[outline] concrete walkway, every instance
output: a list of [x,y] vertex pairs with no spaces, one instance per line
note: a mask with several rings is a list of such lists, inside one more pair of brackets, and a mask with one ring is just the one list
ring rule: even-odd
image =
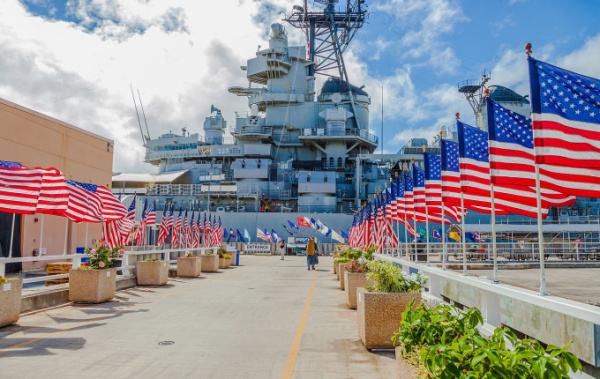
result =
[[241,256],[241,266],[193,279],[171,279],[165,287],[137,287],[118,292],[114,301],[97,305],[83,305],[71,304],[22,316],[18,324],[0,329],[0,377],[29,378],[208,378],[390,378],[395,376],[394,352],[378,353],[367,352],[358,338],[355,312],[345,307],[344,294],[331,271],[332,261],[330,257],[322,257],[317,271],[306,271],[305,257],[288,257],[283,261],[274,256]]

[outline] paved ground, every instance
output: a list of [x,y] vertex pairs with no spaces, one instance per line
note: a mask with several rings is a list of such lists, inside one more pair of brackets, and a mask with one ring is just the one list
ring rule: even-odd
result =
[[[18,325],[0,329],[0,378],[12,378],[180,378],[389,378],[394,376],[395,364],[393,353],[372,353],[365,350],[358,338],[355,312],[346,308],[342,290],[331,272],[331,257],[322,257],[317,271],[306,271],[305,257],[289,257],[283,262],[277,257],[241,256],[241,266],[193,279],[171,279],[165,287],[138,287],[118,292],[114,301],[98,305],[70,305],[22,316]],[[164,345],[165,340],[174,343]]]

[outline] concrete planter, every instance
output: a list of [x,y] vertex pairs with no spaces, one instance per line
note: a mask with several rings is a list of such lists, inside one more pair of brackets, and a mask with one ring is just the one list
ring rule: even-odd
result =
[[177,262],[177,277],[199,277],[201,274],[201,258],[197,256],[192,257],[178,257]]
[[143,286],[143,285],[158,286],[165,285],[168,281],[168,275],[169,265],[167,261],[136,261],[136,272],[137,284]]
[[345,266],[351,264],[349,263],[340,263],[338,268],[338,272],[340,284],[340,289],[344,290],[345,288],[345,275],[344,275],[346,271]]
[[110,300],[114,297],[116,288],[116,268],[107,269],[69,270],[69,300],[74,302],[87,303],[101,303]]
[[358,333],[361,340],[367,349],[390,349],[394,348],[391,339],[392,336],[399,328],[401,320],[401,314],[406,308],[412,299],[416,299],[415,306],[421,304],[421,294],[409,292],[407,293],[386,293],[370,292],[363,288],[357,288],[357,317]]
[[351,309],[357,309],[357,289],[362,287],[373,286],[374,282],[371,280],[367,279],[367,273],[351,273],[346,271],[344,280],[345,284],[345,297],[347,306]]
[[14,324],[18,322],[20,316],[22,291],[22,278],[10,278],[8,282],[0,285],[0,327]]
[[219,259],[218,255],[201,255],[201,271],[204,272],[217,272],[219,269]]
[[337,276],[337,264],[334,264],[333,267],[333,274],[336,274]]
[[218,263],[219,261],[219,266],[218,264],[219,269],[224,269],[229,267],[231,259],[219,258]]

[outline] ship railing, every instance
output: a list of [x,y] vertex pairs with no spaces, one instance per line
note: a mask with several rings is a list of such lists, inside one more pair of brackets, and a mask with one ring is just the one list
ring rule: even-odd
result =
[[356,136],[373,143],[378,143],[378,137],[372,134],[367,131],[353,128],[347,128],[343,131],[334,130],[332,131],[326,128],[303,128],[300,136],[336,137],[347,136]]
[[[457,265],[461,266],[463,262],[493,264],[494,257],[491,242],[466,242],[466,253],[461,243],[455,242],[446,243],[444,255],[444,245],[440,242],[416,242],[404,243],[395,249],[388,249],[388,252],[414,261],[440,264]],[[555,263],[574,261],[580,262],[587,261],[600,261],[600,240],[598,234],[595,241],[579,241],[575,240],[547,242],[544,243],[544,258],[546,262]],[[497,258],[501,262],[539,263],[539,243],[521,240],[514,242],[497,242]]]

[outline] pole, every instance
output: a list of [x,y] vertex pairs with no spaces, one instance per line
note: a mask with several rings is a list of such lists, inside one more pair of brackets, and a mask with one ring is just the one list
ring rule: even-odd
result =
[[11,234],[10,241],[8,258],[12,258],[13,246],[14,229],[15,225],[16,214],[13,213],[11,230]]
[[40,239],[38,253],[40,255],[42,254],[43,238],[43,234],[44,218],[44,214],[41,215],[40,230]]
[[446,235],[445,224],[446,217],[445,216],[445,209],[443,201],[443,196],[442,198],[441,208],[442,210],[442,231],[441,235],[442,239],[442,270],[446,270],[447,256],[447,247],[445,235]]
[[85,239],[84,242],[85,247],[87,247],[88,235],[89,223],[86,223]]
[[381,153],[383,156],[383,143],[384,139],[383,134],[383,123],[384,123],[383,119],[384,115],[383,110],[383,102],[384,94],[383,90],[384,88],[382,84],[381,93],[382,97],[381,106]]
[[[426,203],[425,202],[426,218],[426,244],[427,262],[427,266],[430,266],[430,249],[429,230],[429,226],[428,207]],[[442,224],[443,222],[443,216],[442,218]]]
[[66,224],[65,229],[64,246],[63,251],[63,255],[66,255],[67,253],[68,234],[69,224],[69,219],[67,218],[65,218]]
[[465,230],[465,223],[464,202],[464,194],[465,193],[461,192],[461,215],[462,213],[461,222],[461,238],[463,254],[463,275],[467,277],[467,261],[466,257],[467,255],[466,251]]
[[546,283],[544,261],[544,242],[542,222],[541,197],[540,181],[539,168],[537,164],[535,164],[536,185],[537,205],[538,215],[537,219],[538,229],[538,239],[539,243],[538,246],[540,258],[540,287],[539,296],[547,296],[550,294],[547,292]]
[[494,191],[494,187],[493,183],[490,184],[491,206],[491,210],[492,242],[493,264],[493,280],[492,282],[496,284],[500,283],[498,279],[498,265],[496,233],[496,227],[495,206]]

